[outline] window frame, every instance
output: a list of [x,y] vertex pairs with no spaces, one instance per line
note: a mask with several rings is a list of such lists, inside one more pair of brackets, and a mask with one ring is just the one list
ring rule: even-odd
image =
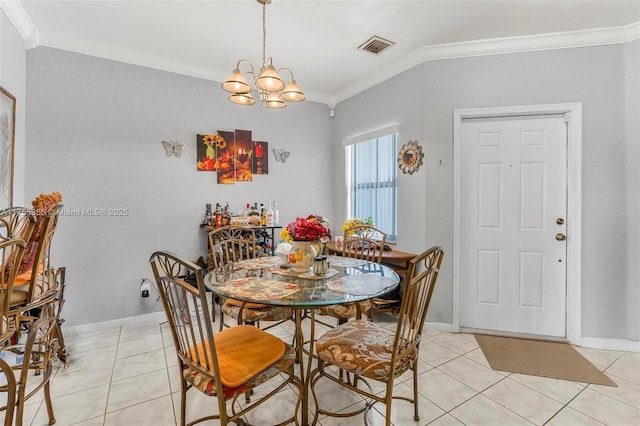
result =
[[[397,146],[399,137],[398,126],[394,125],[368,133],[347,139],[343,143],[345,150],[345,170],[346,210],[348,219],[356,216],[354,205],[354,186],[353,182],[354,170],[354,158],[356,146],[361,143],[374,142],[379,143],[380,139],[386,138],[390,136],[393,138],[392,147],[388,147],[389,153],[388,159],[389,167],[387,171],[393,174],[386,184],[376,187],[376,191],[385,187],[392,187],[392,194],[391,229],[385,229],[379,226],[384,226],[385,228],[390,225],[380,225],[381,220],[376,220],[375,214],[371,215],[376,226],[387,234],[387,241],[390,243],[396,243],[397,239],[398,223],[398,183],[397,157]],[[382,182],[377,174],[375,184],[379,184]],[[379,147],[376,147],[376,154],[379,154]],[[369,216],[361,217],[363,219]]]

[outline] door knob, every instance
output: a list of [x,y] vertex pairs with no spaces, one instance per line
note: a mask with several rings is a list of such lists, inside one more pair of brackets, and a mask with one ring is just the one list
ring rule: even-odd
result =
[[556,219],[556,223],[559,225],[565,224],[564,223],[564,219],[560,217]]
[[555,239],[559,241],[564,241],[566,240],[566,236],[565,235],[561,233],[557,233],[555,236]]

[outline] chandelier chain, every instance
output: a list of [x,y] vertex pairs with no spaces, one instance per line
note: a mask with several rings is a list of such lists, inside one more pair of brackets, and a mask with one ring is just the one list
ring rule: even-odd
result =
[[262,22],[263,32],[262,37],[263,41],[262,48],[262,66],[266,68],[266,1],[262,3],[263,7]]

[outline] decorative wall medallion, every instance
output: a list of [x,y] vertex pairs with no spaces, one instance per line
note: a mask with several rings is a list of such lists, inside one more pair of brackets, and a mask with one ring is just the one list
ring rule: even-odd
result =
[[419,145],[417,141],[410,141],[403,145],[399,151],[398,158],[398,165],[402,172],[412,174],[419,169],[419,168],[423,163],[424,154],[423,154],[421,145]]

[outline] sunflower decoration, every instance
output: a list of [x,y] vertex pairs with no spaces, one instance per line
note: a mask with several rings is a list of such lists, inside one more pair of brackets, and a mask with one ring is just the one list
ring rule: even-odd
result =
[[215,148],[222,149],[226,148],[226,142],[220,134],[216,132],[214,135],[203,135],[203,144],[207,145],[206,152],[206,157],[213,159],[215,158]]

